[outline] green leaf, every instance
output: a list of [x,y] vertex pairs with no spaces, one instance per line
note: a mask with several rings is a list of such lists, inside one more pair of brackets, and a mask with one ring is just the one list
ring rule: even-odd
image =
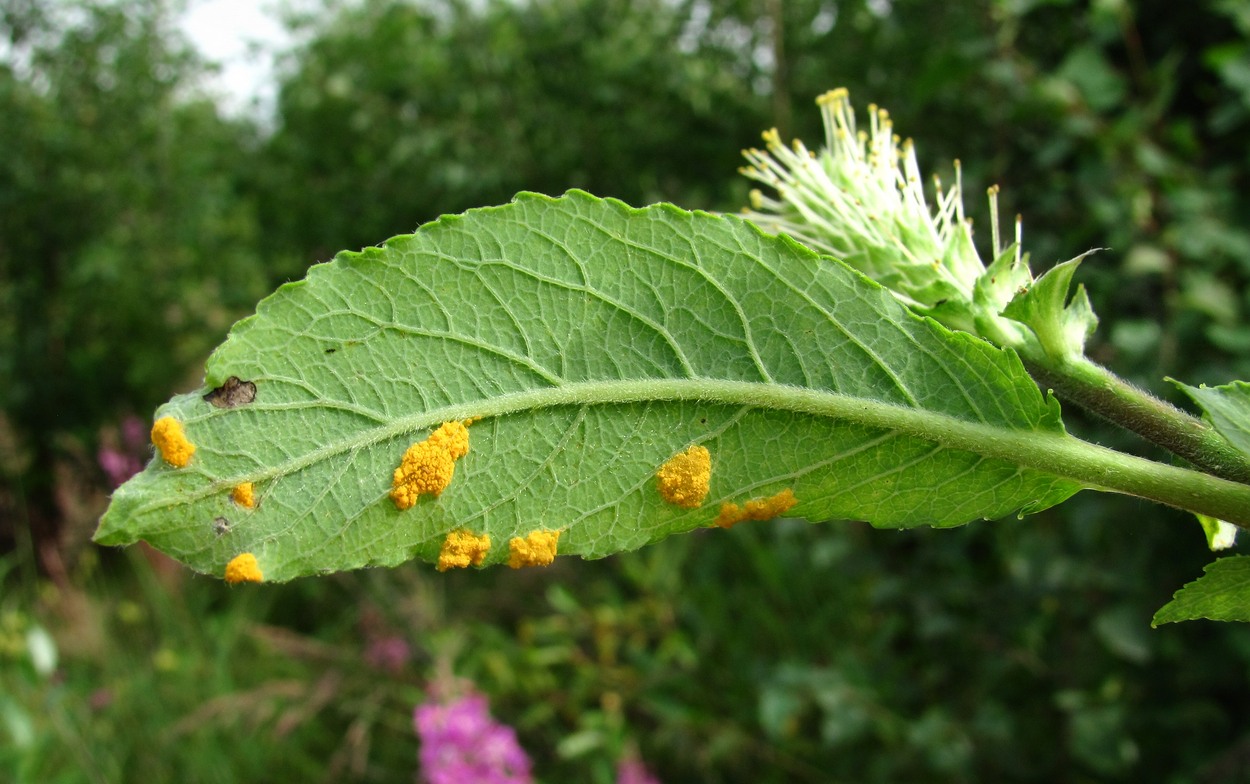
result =
[[1015,296],[1002,311],[1003,315],[1030,327],[1046,355],[1055,360],[1060,360],[1083,356],[1085,342],[1094,331],[1098,322],[1083,286],[1078,285],[1075,294],[1068,300],[1072,276],[1083,259],[1093,250],[1056,265]]
[[1199,405],[1212,425],[1232,446],[1245,455],[1250,455],[1250,383],[1239,381],[1216,387],[1199,386],[1194,387],[1169,379]]
[[1250,621],[1250,556],[1234,556],[1219,559],[1205,566],[1203,576],[1185,586],[1175,593],[1173,600],[1158,611],[1152,620],[1152,627],[1166,623],[1202,619],[1225,621]]
[[[664,204],[640,210],[575,191],[559,199],[524,193],[509,205],[447,217],[361,253],[344,253],[266,298],[207,361],[205,388],[176,397],[156,413],[180,421],[195,451],[186,467],[177,469],[159,458],[117,491],[95,537],[105,545],[145,541],[201,571],[220,575],[234,556],[252,552],[266,580],[437,557],[450,532],[490,535],[487,564],[508,562],[510,540],[537,531],[559,531],[558,552],[596,558],[715,524],[725,504],[748,512],[751,499],[770,499],[754,517],[781,512],[815,521],[854,517],[882,526],[949,526],[1046,508],[1081,488],[1079,483],[1012,460],[1046,442],[1080,443],[1064,434],[1055,402],[1043,397],[1014,354],[914,315],[888,292],[850,269],[736,218],[685,212]],[[476,418],[468,427],[470,451],[457,461],[447,490],[400,511],[389,495],[393,473],[407,449],[443,424]],[[658,492],[657,469],[693,444],[707,448],[712,467],[708,494],[689,508],[665,501]],[[251,482],[258,503],[249,509],[232,500],[232,488]]]

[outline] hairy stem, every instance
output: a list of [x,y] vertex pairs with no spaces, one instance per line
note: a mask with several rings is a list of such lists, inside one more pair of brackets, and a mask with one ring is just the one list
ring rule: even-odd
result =
[[1043,365],[1031,359],[1025,360],[1028,371],[1041,384],[1054,390],[1056,394],[1109,421],[1126,429],[1188,461],[1201,470],[1218,477],[1250,485],[1250,459],[1234,448],[1208,424],[1134,386],[1100,365],[1082,357],[1059,366]]

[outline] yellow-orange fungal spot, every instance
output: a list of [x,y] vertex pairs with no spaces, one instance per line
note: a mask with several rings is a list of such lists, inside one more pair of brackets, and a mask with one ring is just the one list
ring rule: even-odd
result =
[[255,508],[256,502],[253,482],[245,482],[233,488],[231,495],[233,501],[239,506],[250,509]]
[[557,541],[560,535],[561,531],[535,531],[524,537],[514,537],[509,541],[510,555],[508,564],[512,569],[533,566],[545,566],[550,564],[554,561],[557,551]]
[[783,514],[799,502],[791,489],[787,488],[772,496],[748,500],[743,508],[732,502],[723,503],[715,524],[723,528],[729,528],[741,522],[770,520]]
[[469,452],[469,435],[465,423],[460,421],[446,422],[432,433],[427,440],[432,443],[438,444],[446,448],[453,459],[458,459]]
[[400,465],[393,473],[393,484],[390,496],[398,509],[403,510],[413,507],[421,495],[428,494],[437,497],[449,486],[454,474],[455,461],[469,452],[468,432],[463,422],[446,422],[424,440],[411,445],[402,457]]
[[694,445],[670,459],[661,466],[656,475],[659,494],[667,502],[683,508],[692,509],[699,507],[709,493],[711,470],[711,459],[709,449],[700,445]]
[[224,579],[229,584],[237,584],[243,582],[262,582],[263,576],[255,556],[251,552],[239,554],[226,565]]
[[452,568],[466,568],[471,565],[478,566],[482,564],[490,548],[491,542],[489,535],[483,534],[479,536],[467,531],[455,531],[448,534],[441,548],[437,564],[438,571],[445,571]]
[[393,473],[393,485],[390,495],[398,509],[405,510],[415,505],[421,494],[429,494],[437,497],[449,486],[454,474],[454,460],[446,448],[427,440],[413,444],[405,453],[400,465]]
[[157,448],[165,461],[174,467],[181,468],[188,465],[196,449],[194,445],[187,439],[182,423],[169,415],[156,421],[153,426],[150,434],[152,442]]

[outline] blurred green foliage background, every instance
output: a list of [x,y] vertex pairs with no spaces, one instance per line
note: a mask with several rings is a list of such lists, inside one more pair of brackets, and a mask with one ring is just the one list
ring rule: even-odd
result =
[[[411,780],[416,764],[410,712],[429,684],[467,677],[491,697],[496,716],[516,726],[543,782],[612,782],[614,760],[633,746],[664,782],[1203,782],[1250,781],[1250,629],[1203,622],[1149,629],[1149,616],[1210,559],[1197,525],[1180,514],[1121,498],[1085,496],[1041,515],[944,531],[875,532],[859,524],[763,524],[683,537],[632,555],[527,573],[504,570],[440,575],[420,565],[247,590],[192,576],[149,551],[102,552],[88,542],[111,485],[101,451],[141,458],[125,425],[174,393],[196,387],[203,358],[267,291],[338,250],[372,244],[447,212],[505,201],[522,189],[555,194],[574,186],[637,204],[666,199],[688,208],[735,210],[746,200],[737,152],[773,124],[816,145],[821,136],[812,99],[835,85],[890,109],[898,129],[916,138],[924,169],[951,178],[950,159],[960,158],[969,195],[999,182],[1007,214],[1022,212],[1035,267],[1103,247],[1080,271],[1102,319],[1094,357],[1166,396],[1165,375],[1211,385],[1250,375],[1250,9],[1244,0],[831,0],[356,0],[290,18],[300,44],[286,55],[273,117],[228,116],[201,87],[208,66],[177,33],[178,4],[159,0],[0,0],[0,754],[0,777],[22,782]],[[1069,429],[1108,445],[1160,457],[1068,407]]]

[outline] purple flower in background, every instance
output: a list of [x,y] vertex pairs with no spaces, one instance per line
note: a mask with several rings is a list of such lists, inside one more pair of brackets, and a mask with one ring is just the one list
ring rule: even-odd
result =
[[147,451],[149,442],[149,430],[144,420],[137,416],[129,415],[123,419],[120,427],[123,444],[127,450],[145,455]]
[[617,768],[616,784],[660,784],[658,780],[651,775],[636,752],[628,753],[619,760]]
[[497,723],[490,717],[487,699],[481,695],[469,695],[443,704],[428,702],[417,707],[414,714],[415,728],[421,744],[419,757],[422,779],[427,784],[531,784],[530,761],[519,745],[513,728]]
[[142,469],[144,462],[149,455],[148,434],[144,421],[132,415],[123,419],[120,425],[120,445],[116,444],[119,439],[112,437],[105,438],[98,451],[97,460],[113,488],[119,486]]
[[375,638],[369,641],[364,654],[365,661],[372,667],[396,674],[402,671],[411,656],[411,650],[406,640],[398,636],[385,636]]
[[142,467],[140,461],[136,458],[109,447],[101,446],[97,456],[99,464],[108,479],[110,486],[115,488],[140,471]]

